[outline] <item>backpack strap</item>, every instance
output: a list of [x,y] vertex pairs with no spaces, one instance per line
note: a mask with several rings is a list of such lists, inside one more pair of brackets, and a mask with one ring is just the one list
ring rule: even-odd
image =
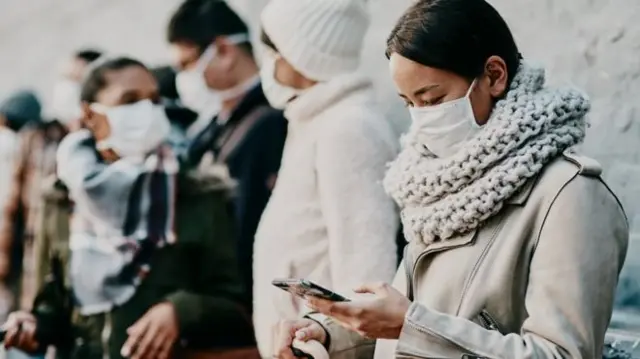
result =
[[257,122],[261,118],[271,109],[269,106],[264,105],[258,107],[253,110],[243,119],[240,122],[232,131],[228,138],[221,147],[217,161],[224,163],[229,156],[238,146]]

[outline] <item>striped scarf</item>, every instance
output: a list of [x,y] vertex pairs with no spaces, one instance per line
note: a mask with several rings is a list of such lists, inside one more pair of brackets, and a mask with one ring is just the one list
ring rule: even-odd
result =
[[[74,293],[84,316],[109,311],[115,306],[122,305],[134,295],[137,287],[149,272],[151,259],[155,249],[175,243],[174,219],[176,184],[178,164],[174,154],[168,146],[163,146],[140,163],[133,163],[127,159],[121,159],[112,164],[96,163],[97,179],[89,188],[86,184],[81,188],[69,188],[76,203],[76,210],[72,225],[71,244],[72,255],[70,275]],[[76,151],[85,151],[85,146],[78,146]]]

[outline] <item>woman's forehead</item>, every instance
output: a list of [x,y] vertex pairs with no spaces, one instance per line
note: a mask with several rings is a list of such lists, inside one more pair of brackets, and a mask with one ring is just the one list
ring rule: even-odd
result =
[[156,96],[158,92],[158,85],[156,80],[148,70],[138,66],[133,66],[122,69],[110,71],[105,74],[106,85],[98,95],[99,102],[108,105],[116,105],[120,103],[122,98],[126,95],[135,94],[140,98],[150,98]]
[[448,71],[426,66],[405,57],[394,52],[390,57],[389,66],[392,78],[401,92],[412,92],[425,87],[434,87],[442,85],[453,80],[456,80],[458,76]]

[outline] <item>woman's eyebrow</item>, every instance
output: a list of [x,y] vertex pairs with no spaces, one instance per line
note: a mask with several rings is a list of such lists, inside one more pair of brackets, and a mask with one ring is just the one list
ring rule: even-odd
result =
[[414,96],[418,96],[422,95],[431,90],[440,86],[438,84],[434,84],[432,85],[427,85],[419,89],[414,92]]

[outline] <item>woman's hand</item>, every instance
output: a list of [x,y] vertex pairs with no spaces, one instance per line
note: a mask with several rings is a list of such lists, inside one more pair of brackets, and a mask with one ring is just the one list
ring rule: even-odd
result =
[[308,297],[308,303],[311,308],[333,318],[339,323],[347,328],[356,332],[365,337],[375,339],[398,339],[404,323],[404,319],[411,303],[408,298],[386,283],[372,285],[365,285],[355,290],[356,293],[366,293],[373,294],[372,298],[365,299],[348,302],[332,302],[316,298]]
[[[84,124],[87,129],[91,131],[94,137],[97,142],[103,141],[109,137],[111,133],[111,129],[106,115],[105,114],[94,111],[89,104],[83,102],[82,107],[83,116],[80,122]],[[111,148],[98,148],[98,150],[105,161],[112,163],[118,160],[119,158],[118,154]]]
[[127,330],[129,337],[121,350],[121,356],[136,359],[165,359],[169,358],[174,344],[178,338],[179,332],[177,319],[174,307],[171,303],[166,302],[158,304],[153,307],[141,318]]
[[4,342],[5,349],[15,348],[28,353],[33,353],[40,349],[40,344],[35,340],[36,323],[36,319],[31,313],[25,312],[14,312],[9,315],[8,319],[2,327],[6,332]]
[[275,351],[274,356],[281,359],[294,359],[296,358],[291,349],[294,338],[303,341],[315,340],[325,345],[327,336],[326,330],[318,323],[309,319],[300,319],[298,320],[283,320],[273,329],[274,337],[274,347]]

